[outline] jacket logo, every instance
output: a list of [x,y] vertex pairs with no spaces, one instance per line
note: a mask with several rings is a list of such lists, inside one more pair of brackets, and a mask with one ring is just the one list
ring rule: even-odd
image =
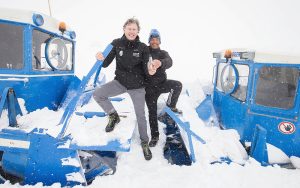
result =
[[119,53],[120,56],[123,56],[123,52],[122,49]]
[[133,52],[133,56],[135,57],[139,57],[139,52]]

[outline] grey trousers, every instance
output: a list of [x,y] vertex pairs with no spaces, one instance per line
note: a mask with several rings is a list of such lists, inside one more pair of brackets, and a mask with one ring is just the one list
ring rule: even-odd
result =
[[102,108],[107,114],[110,114],[116,111],[108,97],[111,97],[122,94],[126,92],[129,94],[133,103],[136,116],[138,124],[138,128],[140,136],[140,138],[142,142],[147,142],[148,144],[149,138],[147,134],[147,124],[145,114],[145,90],[144,88],[134,89],[128,90],[116,80],[113,80],[95,89],[93,96],[95,100]]

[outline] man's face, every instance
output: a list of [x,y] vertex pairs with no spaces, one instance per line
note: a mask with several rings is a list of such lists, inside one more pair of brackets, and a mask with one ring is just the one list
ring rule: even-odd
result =
[[135,23],[131,23],[131,24],[126,25],[124,29],[124,33],[127,39],[130,40],[135,40],[138,34],[138,27]]
[[150,45],[152,49],[156,49],[159,48],[160,44],[160,42],[158,38],[151,38],[150,43]]

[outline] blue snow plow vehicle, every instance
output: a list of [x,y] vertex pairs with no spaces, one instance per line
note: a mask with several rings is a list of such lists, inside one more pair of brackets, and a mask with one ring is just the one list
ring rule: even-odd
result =
[[[13,10],[0,8],[0,91],[1,95],[0,102],[0,183],[8,181],[34,185],[39,182],[48,185],[58,182],[63,186],[86,185],[92,181],[96,176],[112,174],[116,171],[116,151],[129,151],[117,141],[101,146],[82,146],[71,143],[72,137],[65,133],[71,118],[77,108],[85,104],[90,100],[93,89],[104,80],[99,78],[102,62],[97,62],[82,81],[74,75],[75,32],[70,29],[66,24],[46,15],[29,11]],[[23,130],[19,127],[16,116],[23,114],[19,104],[21,98],[28,113],[46,107],[51,110],[64,110],[60,122],[53,122],[53,126],[60,126],[60,131],[55,137],[42,128],[36,128],[29,132]],[[108,46],[103,53],[107,55],[113,46]],[[6,127],[3,122],[7,123]]]
[[241,138],[241,142],[245,144],[251,142],[250,155],[264,165],[270,164],[268,153],[267,145],[272,145],[280,149],[289,157],[300,157],[300,123],[299,119],[300,115],[300,97],[299,93],[300,57],[288,56],[284,56],[260,53],[254,51],[240,50],[228,50],[212,54],[216,60],[216,64],[214,72],[213,90],[212,94],[208,94],[205,100],[196,109],[200,118],[210,125],[218,125],[224,129],[233,129],[237,130]]

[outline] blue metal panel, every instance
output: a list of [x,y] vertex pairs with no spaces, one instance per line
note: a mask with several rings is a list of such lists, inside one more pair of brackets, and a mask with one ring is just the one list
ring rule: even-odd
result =
[[[84,176],[83,171],[80,166],[80,162],[78,154],[76,150],[72,150],[58,146],[63,145],[67,140],[62,140],[56,139],[48,135],[40,134],[32,134],[30,142],[35,144],[31,144],[28,153],[29,158],[27,164],[25,168],[25,176],[24,183],[33,185],[39,182],[43,182],[43,184],[49,186],[56,182],[60,182],[62,186],[70,186],[83,183],[84,184],[87,182],[76,181],[68,180],[67,175],[73,173],[77,173],[82,176],[83,180],[84,181]],[[68,159],[68,158],[78,162],[78,167],[76,164],[72,163],[68,165],[63,163],[62,159]]]
[[[16,94],[17,98],[23,98],[25,101],[26,110],[29,112],[46,107],[52,110],[56,110],[60,104],[64,96],[71,81],[77,77],[71,75],[67,76],[60,76],[38,77],[34,77],[24,78],[29,81],[23,80],[25,81],[13,81],[9,80],[5,81],[1,81],[0,87],[0,91],[7,87],[10,87],[14,89]],[[9,77],[0,77],[0,78],[5,79],[9,79]]]
[[268,165],[268,157],[266,137],[267,137],[267,130],[262,127],[258,125],[256,125],[253,137],[251,144],[250,156],[251,156],[263,165]]
[[24,178],[25,168],[27,163],[28,157],[28,153],[26,152],[4,152],[2,159],[2,169],[7,173],[11,174],[20,178]]

